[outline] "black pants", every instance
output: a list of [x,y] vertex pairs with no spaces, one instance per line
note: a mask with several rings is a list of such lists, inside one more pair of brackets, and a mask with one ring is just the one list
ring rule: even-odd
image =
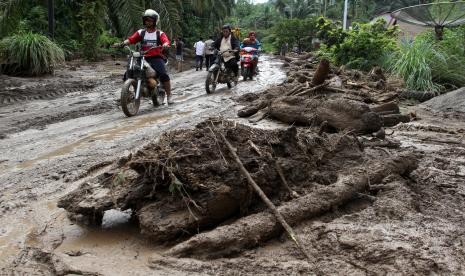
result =
[[157,56],[158,57],[146,57],[146,60],[156,72],[158,77],[159,77],[161,82],[165,82],[170,80],[170,78],[166,70],[165,63],[165,62],[162,58]]
[[230,61],[225,62],[225,67],[229,68],[230,70],[234,72],[236,77],[238,76],[239,70],[239,66],[238,66],[236,58],[233,58],[229,60]]
[[210,55],[205,55],[205,57],[206,69],[208,70],[213,63],[214,61],[214,57],[211,53]]
[[203,62],[203,56],[197,55],[196,56],[196,69],[199,69],[199,67],[201,71],[202,70]]

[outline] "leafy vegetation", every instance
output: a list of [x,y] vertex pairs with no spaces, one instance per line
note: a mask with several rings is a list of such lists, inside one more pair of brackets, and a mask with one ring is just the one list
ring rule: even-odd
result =
[[[372,25],[356,23],[350,31],[342,31],[340,20],[342,19],[343,1],[337,0],[273,0],[266,3],[254,5],[248,0],[165,0],[55,0],[55,44],[42,44],[31,51],[44,51],[44,53],[34,53],[36,57],[50,55],[53,48],[56,57],[52,63],[61,59],[61,47],[64,51],[66,58],[84,57],[88,60],[97,60],[101,54],[111,52],[109,45],[121,40],[142,27],[141,14],[147,8],[155,8],[160,14],[159,27],[167,33],[170,38],[182,37],[187,45],[191,45],[201,37],[219,34],[220,26],[226,22],[240,28],[243,36],[250,31],[255,31],[265,50],[277,52],[284,43],[289,43],[289,50],[296,46],[301,50],[308,51],[313,50],[312,40],[317,38],[323,43],[319,53],[330,58],[337,64],[345,64],[349,67],[367,70],[385,58],[391,69],[408,81],[408,85],[421,89],[437,90],[439,86],[433,83],[448,85],[464,85],[463,34],[446,31],[444,41],[437,42],[431,34],[424,34],[413,43],[404,43],[397,46],[395,42],[396,31],[385,29],[382,21]],[[2,37],[3,57],[11,50],[10,46],[21,36],[31,39],[33,34],[47,35],[48,31],[47,12],[47,1],[39,0],[0,0],[0,37]],[[373,15],[415,4],[432,2],[434,0],[349,0],[349,22],[369,22]],[[49,71],[54,65],[42,65],[50,69],[37,70],[38,60],[33,61],[34,69],[26,70],[24,62],[29,52],[23,49],[16,55],[27,55],[23,57],[15,56],[16,71],[26,71],[30,74]],[[9,57],[8,62],[13,61],[13,57]]]
[[349,68],[359,69],[367,71],[371,69],[373,66],[381,63],[380,58],[391,52],[395,51],[396,47],[396,40],[394,39],[396,34],[395,30],[384,28],[385,22],[383,19],[373,24],[355,24],[351,30],[346,33],[345,37],[340,44],[334,44],[329,49],[331,55],[335,63],[339,65],[345,65]]
[[[188,44],[197,40],[200,35],[205,37],[218,31],[226,16],[230,14],[235,3],[231,0],[214,1],[210,0],[124,0],[55,0],[55,34],[53,38],[65,51],[67,58],[82,56],[88,60],[97,60],[103,51],[102,47],[107,47],[111,41],[120,41],[142,27],[141,17],[144,10],[150,8],[154,8],[160,13],[160,20],[158,26],[172,38],[176,36],[184,37]],[[0,0],[0,37],[4,38],[22,32],[31,32],[41,34],[48,34],[47,7],[47,1],[39,0]]]
[[79,24],[82,30],[82,51],[85,58],[90,61],[96,61],[98,58],[98,39],[103,31],[104,25],[102,20],[104,13],[104,6],[101,0],[83,0],[78,15],[79,20]]
[[3,64],[2,71],[7,73],[16,74],[21,74],[36,75],[53,72],[55,66],[64,61],[64,53],[62,49],[43,35],[26,32],[25,33],[21,33],[5,38],[0,41],[0,64]]
[[407,87],[414,90],[438,92],[445,86],[465,86],[465,48],[463,43],[463,39],[465,32],[463,28],[452,30],[445,29],[444,38],[440,41],[436,39],[433,31],[426,32],[418,36],[412,41],[403,41],[398,51],[393,53],[390,58],[389,67],[391,71],[404,79]]
[[429,64],[436,60],[443,60],[443,58],[432,46],[432,45],[423,40],[413,41],[408,41],[404,40],[401,44],[398,52],[393,53],[390,59],[390,69],[398,75],[403,78],[406,84],[407,88],[422,91],[438,91],[440,87],[433,82],[432,77],[432,69]]

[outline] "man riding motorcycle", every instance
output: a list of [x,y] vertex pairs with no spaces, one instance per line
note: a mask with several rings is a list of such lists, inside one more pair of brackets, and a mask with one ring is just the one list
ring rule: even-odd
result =
[[239,58],[239,50],[240,48],[239,41],[231,32],[231,27],[228,23],[222,27],[222,32],[223,36],[218,39],[214,42],[212,46],[216,49],[222,52],[229,50],[236,50],[236,53],[224,52],[223,56],[225,67],[229,68],[235,75],[235,81],[237,82],[239,74],[239,68],[238,64]]
[[240,46],[241,50],[242,49],[246,47],[252,47],[258,50],[252,53],[254,54],[252,55],[254,63],[255,72],[258,73],[258,52],[261,51],[261,44],[256,37],[256,33],[254,32],[249,32],[248,37],[244,39]]
[[[153,47],[157,47],[152,49],[145,54],[145,59],[156,72],[159,77],[167,96],[167,104],[173,104],[171,90],[171,85],[170,78],[165,67],[165,57],[162,52],[162,49],[157,46],[162,46],[163,50],[169,48],[171,44],[166,34],[162,31],[157,29],[156,27],[159,20],[159,14],[155,11],[151,9],[147,9],[144,13],[142,18],[145,28],[139,30],[122,42],[112,45],[115,47],[124,47],[124,46],[141,42],[143,51],[146,51]],[[150,88],[155,88],[156,82],[153,78],[149,78],[148,81]]]

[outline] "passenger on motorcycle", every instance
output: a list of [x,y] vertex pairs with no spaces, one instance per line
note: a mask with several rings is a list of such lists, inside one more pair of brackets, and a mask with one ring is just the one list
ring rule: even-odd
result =
[[[153,47],[162,46],[163,50],[169,48],[171,44],[166,34],[162,31],[157,29],[156,27],[159,20],[159,14],[155,11],[151,9],[147,9],[142,16],[145,28],[137,31],[121,43],[116,43],[113,47],[124,47],[124,46],[141,42],[143,51],[146,51]],[[145,54],[146,60],[157,73],[164,88],[167,96],[167,104],[173,104],[171,90],[171,85],[170,78],[165,67],[165,57],[163,54],[162,49],[158,47],[150,50]],[[155,88],[156,81],[153,79],[149,79],[149,85],[151,88]]]
[[258,65],[257,67],[258,61],[258,54],[261,50],[261,44],[257,38],[256,40],[256,33],[254,32],[249,32],[248,37],[244,39],[240,46],[241,49],[245,47],[252,47],[258,50],[256,51],[252,54],[254,62],[254,67],[257,74],[258,71]]
[[239,74],[239,65],[238,67],[240,45],[239,41],[231,32],[231,27],[228,23],[222,27],[222,32],[223,36],[218,39],[214,42],[212,46],[216,49],[222,52],[229,50],[236,50],[235,54],[226,52],[223,56],[224,61],[226,67],[230,69],[235,75],[237,81]]

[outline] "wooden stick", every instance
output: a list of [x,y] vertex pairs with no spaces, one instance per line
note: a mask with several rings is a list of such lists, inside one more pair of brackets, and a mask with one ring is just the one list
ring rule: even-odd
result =
[[261,158],[262,154],[258,147],[250,140],[248,140],[248,143],[255,152],[256,152]]
[[321,84],[306,90],[295,95],[297,96],[301,96],[315,91],[319,89],[328,85],[328,83],[326,82],[322,84]]
[[302,84],[298,84],[296,85],[295,85],[292,89],[288,91],[287,95],[289,96],[293,95],[297,91],[305,86]]
[[236,153],[235,150],[222,133],[218,132],[218,133],[224,142],[227,146],[234,159],[238,165],[241,172],[247,179],[249,183],[255,191],[265,203],[272,211],[275,216],[280,223],[300,250],[310,263],[314,263],[313,262],[310,256],[304,249],[301,245],[301,242],[298,236],[296,236],[293,230],[290,225],[286,222],[284,218],[274,205],[268,198],[262,190],[256,183],[252,178],[246,169]]
[[297,198],[298,196],[298,194],[294,191],[292,191],[285,178],[283,173],[282,169],[277,160],[275,160],[275,165],[278,173],[281,179],[284,186],[288,191],[291,197],[293,198]]

